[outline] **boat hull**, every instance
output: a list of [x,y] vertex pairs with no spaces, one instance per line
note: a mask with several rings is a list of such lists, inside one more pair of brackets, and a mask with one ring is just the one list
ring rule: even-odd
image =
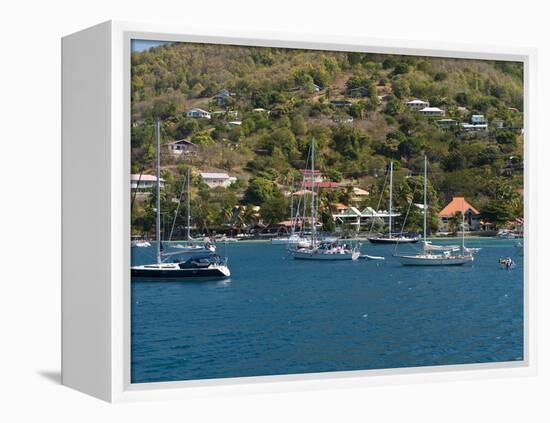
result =
[[421,256],[397,256],[403,266],[457,266],[462,265],[473,262],[474,259],[473,256],[451,257],[453,256],[447,257]]
[[299,242],[299,238],[272,238],[271,240],[271,244],[278,245],[297,244],[295,243]]
[[388,238],[377,237],[373,238],[368,238],[369,242],[373,244],[399,244],[412,243],[416,243],[420,240],[417,238]]
[[291,253],[294,259],[301,260],[309,260],[326,261],[330,261],[355,260],[359,258],[360,254],[359,252],[347,253],[320,253],[316,251],[309,251],[292,251]]
[[207,278],[212,279],[227,278],[231,275],[229,269],[223,265],[210,266],[202,268],[181,268],[178,266],[165,266],[146,265],[142,266],[135,266],[131,268],[131,278],[142,278],[153,279],[157,278],[166,279],[196,279]]

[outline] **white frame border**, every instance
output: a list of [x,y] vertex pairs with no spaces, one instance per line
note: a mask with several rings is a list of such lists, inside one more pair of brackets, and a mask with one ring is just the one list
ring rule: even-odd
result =
[[[536,233],[530,229],[537,227],[538,215],[536,198],[537,186],[536,146],[533,122],[535,117],[536,71],[537,53],[535,49],[525,48],[444,43],[432,41],[379,39],[321,34],[255,32],[198,28],[176,25],[160,25],[119,22],[111,22],[111,103],[112,107],[111,134],[111,255],[110,260],[111,292],[111,401],[130,401],[288,391],[295,391],[448,381],[535,375],[537,371],[536,348],[536,292],[537,288]],[[333,50],[475,59],[519,61],[524,63],[524,165],[525,231],[524,314],[524,360],[516,362],[420,367],[409,368],[233,378],[189,381],[130,384],[130,243],[130,187],[130,39],[173,41],[324,50]]]

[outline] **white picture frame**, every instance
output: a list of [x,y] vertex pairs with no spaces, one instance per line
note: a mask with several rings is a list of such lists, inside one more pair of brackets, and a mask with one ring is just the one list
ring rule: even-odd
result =
[[[305,34],[228,32],[212,29],[119,22],[107,22],[62,38],[62,359],[62,384],[110,402],[176,398],[191,396],[304,390],[364,386],[533,375],[536,371],[536,241],[537,214],[536,141],[532,132],[536,87],[536,51],[532,49],[491,46],[450,44],[431,41],[422,43],[407,41]],[[441,366],[292,375],[135,384],[130,384],[130,268],[130,44],[132,39],[193,42],[257,46],[402,54],[410,55],[520,61],[524,62],[525,110],[525,213],[524,336],[525,360],[516,362]]]

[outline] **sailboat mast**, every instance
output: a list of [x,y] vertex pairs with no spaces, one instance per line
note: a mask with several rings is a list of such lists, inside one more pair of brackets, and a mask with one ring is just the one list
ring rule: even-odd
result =
[[187,229],[186,233],[187,241],[191,240],[190,239],[190,228],[191,220],[190,199],[190,169],[188,166],[187,173]]
[[389,238],[392,238],[392,205],[393,185],[393,161],[390,161],[390,186],[389,207]]
[[312,233],[312,248],[315,244],[315,193],[314,182],[315,160],[315,140],[316,139],[312,138],[311,155],[311,211]]
[[157,181],[156,192],[156,207],[157,211],[156,218],[156,250],[157,264],[161,264],[161,245],[160,226],[161,222],[160,197],[160,121],[157,121],[157,137],[156,160],[156,177]]
[[464,213],[464,199],[462,199],[462,208],[461,206],[462,212],[462,249],[464,252],[465,244],[465,238],[464,240],[465,235],[465,231],[464,226],[465,226]]
[[293,193],[294,187],[294,179],[292,179],[290,190],[290,215],[291,219],[290,219],[292,226],[291,230],[291,234],[294,234],[295,230],[294,211],[293,197],[294,197]]
[[427,241],[427,215],[428,211],[427,206],[427,158],[428,157],[424,156],[424,205],[423,209],[424,213],[423,230],[424,243],[425,242]]

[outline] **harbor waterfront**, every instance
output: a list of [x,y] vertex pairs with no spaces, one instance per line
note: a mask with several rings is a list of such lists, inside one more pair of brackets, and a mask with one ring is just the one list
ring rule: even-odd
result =
[[[361,254],[384,256],[385,260],[332,261],[328,262],[293,260],[285,245],[273,245],[267,242],[239,242],[217,246],[226,249],[232,276],[224,280],[193,280],[171,281],[140,279],[131,283],[131,382],[136,383],[393,368],[440,365],[501,362],[523,360],[524,347],[523,246],[516,240],[485,238],[469,238],[467,247],[482,248],[471,264],[457,267],[404,267],[394,256],[395,246],[362,244]],[[145,264],[155,255],[156,244],[152,241],[150,247],[132,248],[132,266]],[[502,257],[511,257],[516,266],[508,271],[498,263]],[[411,254],[412,246],[397,246],[400,254]],[[456,244],[456,239],[438,240],[437,244]]]

